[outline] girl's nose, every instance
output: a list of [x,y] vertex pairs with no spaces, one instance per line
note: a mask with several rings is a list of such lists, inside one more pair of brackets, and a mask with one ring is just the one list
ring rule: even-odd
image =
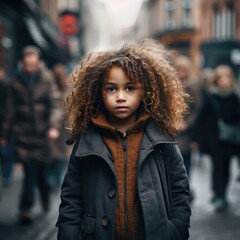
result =
[[125,93],[123,91],[119,91],[116,99],[118,101],[125,101],[126,99]]

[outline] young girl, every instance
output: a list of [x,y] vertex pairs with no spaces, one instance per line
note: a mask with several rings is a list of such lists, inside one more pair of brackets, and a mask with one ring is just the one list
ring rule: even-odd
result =
[[71,93],[66,100],[66,106],[68,110],[68,123],[72,131],[72,139],[75,143],[70,159],[68,169],[62,187],[60,210],[58,221],[56,225],[59,229],[58,234],[58,240],[96,239],[101,240],[125,239],[166,240],[184,240],[189,238],[189,229],[190,210],[188,202],[189,193],[188,180],[181,155],[173,137],[182,121],[182,115],[187,109],[185,98],[187,97],[177,78],[168,53],[163,47],[152,40],[145,40],[137,44],[123,46],[120,50],[102,52],[91,55],[85,59],[72,75],[73,88]]

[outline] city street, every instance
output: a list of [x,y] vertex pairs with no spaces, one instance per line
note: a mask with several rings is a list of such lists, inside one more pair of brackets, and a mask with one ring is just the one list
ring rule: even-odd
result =
[[[33,216],[34,222],[28,225],[21,225],[18,221],[18,199],[21,189],[21,185],[22,173],[21,169],[19,165],[15,166],[13,183],[7,188],[3,188],[0,200],[0,239],[3,240],[52,240],[56,239],[56,230],[55,225],[58,213],[59,202],[59,192],[54,192],[52,195],[52,200],[51,209],[48,213],[44,213],[41,208],[40,203],[37,201],[35,206],[33,210]],[[37,191],[36,193],[36,199],[38,201]]]
[[[155,225],[168,222],[167,214],[158,214],[172,197],[167,196],[168,170],[156,163],[156,168],[152,170],[151,163],[143,165],[143,174],[139,176],[139,182],[143,181],[143,199],[151,211],[143,211],[141,219],[136,198],[136,165],[133,161],[138,158],[137,148],[141,149],[144,158],[147,150],[140,142],[145,142],[145,138],[154,144],[158,141],[168,144],[162,137],[154,133],[159,126],[165,135],[176,135],[180,151],[187,154],[190,148],[198,146],[201,151],[212,153],[216,170],[214,181],[215,197],[211,191],[211,159],[206,155],[199,157],[197,150],[193,154],[189,180],[194,199],[191,203],[190,234],[189,240],[240,240],[240,157],[239,147],[240,99],[240,0],[178,0],[137,0],[133,1],[121,0],[0,0],[0,240],[57,240],[57,229],[55,225],[59,215],[61,173],[73,148],[78,142],[79,136],[85,135],[78,144],[76,153],[87,158],[80,165],[83,176],[84,213],[86,219],[80,227],[82,232],[86,232],[84,239],[94,237],[93,229],[104,234],[110,234],[101,227],[114,226],[114,214],[126,217],[124,221],[129,227],[129,236],[135,235],[137,222],[148,222],[149,216]],[[107,161],[116,160],[114,164],[119,182],[118,188],[114,188],[115,179],[104,174],[109,170],[99,162],[92,169],[92,148],[101,151],[102,144],[106,144]],[[47,178],[42,162],[49,162],[55,175],[58,189],[52,189],[49,204]],[[145,224],[146,240],[155,235],[161,238],[154,224]],[[239,155],[232,158],[226,200],[224,198],[229,160],[225,161],[229,152]],[[175,165],[178,176],[173,179],[172,187],[177,193],[185,189],[184,182],[175,184],[176,179],[181,179],[181,172]],[[28,208],[32,201],[33,183],[36,179],[41,189],[40,194],[36,188],[34,206],[30,213]],[[124,145],[120,150],[119,140],[125,139],[129,129],[133,140],[127,140],[127,147],[132,148],[127,153]],[[181,225],[176,221],[175,225],[179,224],[179,235],[170,233],[181,240],[187,234],[181,229]],[[111,205],[118,195],[117,190],[119,194],[119,209],[112,209]],[[34,161],[40,164],[26,164],[24,174],[20,163],[25,161]],[[174,231],[174,226],[169,225],[161,233]],[[121,227],[123,219],[119,219],[119,231],[128,230],[126,226]],[[224,212],[216,212],[210,199],[214,199],[215,209],[226,208]],[[155,149],[151,149],[152,159],[157,162],[159,156],[155,156]],[[91,206],[91,200],[98,204],[91,208],[85,208],[85,202]],[[22,222],[19,221],[19,199],[21,199],[21,212]],[[148,128],[146,122],[151,120],[156,126]],[[168,155],[174,162],[177,153]],[[118,129],[115,140],[112,128]],[[179,216],[184,215],[183,211],[176,211]],[[181,203],[180,192],[176,202]],[[125,157],[129,157],[126,170]],[[132,217],[130,211],[122,214],[128,208],[132,210]],[[95,137],[95,127],[99,137]],[[172,208],[166,208],[166,212],[170,212]],[[8,185],[9,176],[13,177]],[[152,202],[159,203],[157,208]],[[181,184],[183,189],[176,189]],[[23,179],[25,184],[22,192]],[[70,178],[70,184],[75,181]]]
[[209,159],[207,157],[203,157],[200,162],[194,165],[193,169],[192,180],[192,187],[195,193],[196,198],[192,206],[191,228],[190,232],[191,236],[190,240],[236,240],[240,239],[240,182],[237,182],[236,179],[240,171],[240,169],[235,158],[232,160],[231,171],[231,180],[228,193],[230,206],[228,210],[224,213],[216,213],[214,212],[210,203],[211,196],[210,187],[210,167],[211,167]]
[[[240,234],[240,210],[239,206],[240,200],[240,182],[235,181],[239,170],[236,159],[233,159],[232,164],[232,175],[229,190],[229,196],[230,208],[224,213],[214,213],[209,200],[211,198],[210,189],[210,163],[208,157],[204,157],[199,161],[194,162],[191,181],[192,181],[192,188],[195,194],[195,199],[192,205],[191,232],[190,240],[225,240],[229,239],[234,240],[239,240]],[[58,215],[59,197],[59,191],[52,194],[52,207],[50,212],[46,214],[42,213],[41,212],[40,204],[37,202],[36,206],[33,211],[34,217],[34,221],[31,225],[25,226],[19,224],[17,220],[17,205],[20,188],[20,181],[22,177],[21,168],[17,165],[15,168],[14,180],[10,187],[3,189],[0,204],[0,239],[3,240],[33,240],[56,240],[56,229],[54,226]]]

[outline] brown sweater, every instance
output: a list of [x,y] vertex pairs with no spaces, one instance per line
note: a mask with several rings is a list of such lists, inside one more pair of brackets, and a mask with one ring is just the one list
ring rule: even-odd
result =
[[[92,119],[93,124],[106,130],[104,135],[103,140],[111,153],[114,161],[114,166],[116,171],[118,183],[118,201],[116,210],[115,221],[115,239],[118,240],[122,239],[126,239],[126,226],[127,224],[128,239],[134,240],[135,239],[140,239],[144,236],[138,236],[138,232],[142,232],[143,226],[143,221],[137,188],[137,167],[140,144],[141,144],[143,133],[143,127],[149,117],[147,114],[142,114],[139,118],[131,128],[127,131],[128,133],[126,137],[126,147],[127,165],[124,162],[123,135],[110,126],[103,114],[99,114],[97,117]],[[125,188],[125,179],[126,181],[126,191]],[[125,199],[127,204],[125,207]]]

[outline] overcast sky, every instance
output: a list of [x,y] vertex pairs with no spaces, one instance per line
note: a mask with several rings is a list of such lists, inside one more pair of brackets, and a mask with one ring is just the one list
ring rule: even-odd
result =
[[115,27],[118,29],[124,28],[128,28],[132,26],[133,26],[138,16],[138,14],[144,0],[99,0],[100,3],[101,1],[104,5],[105,3],[106,10],[113,25]]

